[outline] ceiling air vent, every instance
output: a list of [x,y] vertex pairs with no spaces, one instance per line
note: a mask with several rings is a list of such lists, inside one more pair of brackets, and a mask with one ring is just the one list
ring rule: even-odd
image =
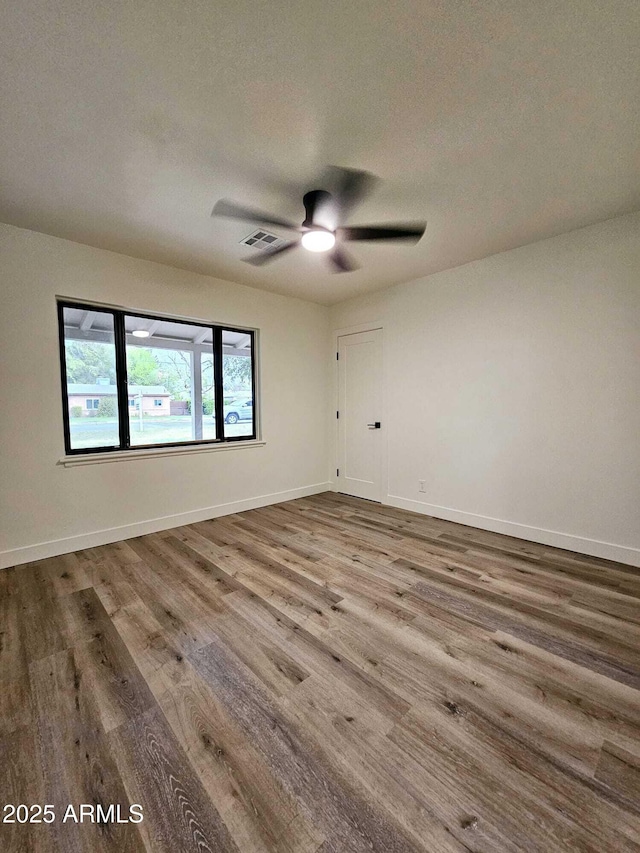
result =
[[257,230],[252,233],[240,241],[242,244],[250,246],[257,249],[275,248],[281,245],[285,242],[282,238],[275,235],[264,230]]

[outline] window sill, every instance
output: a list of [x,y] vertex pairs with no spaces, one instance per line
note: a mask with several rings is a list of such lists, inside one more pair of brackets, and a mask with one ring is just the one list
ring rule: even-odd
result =
[[234,441],[217,444],[163,448],[148,448],[136,450],[81,454],[65,456],[58,460],[58,464],[67,467],[71,467],[139,459],[188,455],[196,453],[213,452],[221,452],[249,448],[261,447],[267,445],[265,440],[249,440],[247,441]]

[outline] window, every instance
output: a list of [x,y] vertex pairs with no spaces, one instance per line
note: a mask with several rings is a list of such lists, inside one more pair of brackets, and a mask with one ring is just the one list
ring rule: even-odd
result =
[[255,332],[190,321],[172,319],[60,301],[59,313],[65,447],[67,454],[255,439],[256,419],[254,413],[255,383]]

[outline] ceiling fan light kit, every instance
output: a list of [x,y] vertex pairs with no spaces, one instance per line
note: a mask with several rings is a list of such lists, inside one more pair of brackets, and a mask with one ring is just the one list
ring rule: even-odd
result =
[[294,223],[255,209],[245,207],[225,199],[218,201],[212,210],[212,216],[219,216],[268,225],[272,225],[298,232],[301,236],[273,248],[269,248],[244,260],[252,265],[260,266],[299,246],[316,253],[331,252],[327,256],[334,272],[349,272],[358,268],[357,264],[341,245],[344,241],[388,241],[399,240],[417,243],[423,235],[426,228],[426,222],[359,226],[342,226],[341,222],[345,220],[354,206],[363,200],[374,184],[375,178],[367,172],[330,166],[326,176],[335,191],[315,190],[307,192],[302,199],[306,217],[300,226]]
[[332,232],[320,230],[310,230],[302,235],[301,242],[304,248],[312,252],[324,252],[330,250],[334,246],[336,241],[335,236]]

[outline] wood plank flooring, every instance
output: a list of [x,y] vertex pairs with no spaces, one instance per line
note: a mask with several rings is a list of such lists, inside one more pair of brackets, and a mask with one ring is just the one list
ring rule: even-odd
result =
[[[0,571],[0,804],[53,804],[57,820],[51,824],[0,824],[0,852],[24,851],[277,853],[455,853],[640,851],[640,571],[627,566],[554,549],[330,493],[316,496]],[[143,806],[142,823],[62,822],[68,804],[119,805],[124,819],[131,803]]]

